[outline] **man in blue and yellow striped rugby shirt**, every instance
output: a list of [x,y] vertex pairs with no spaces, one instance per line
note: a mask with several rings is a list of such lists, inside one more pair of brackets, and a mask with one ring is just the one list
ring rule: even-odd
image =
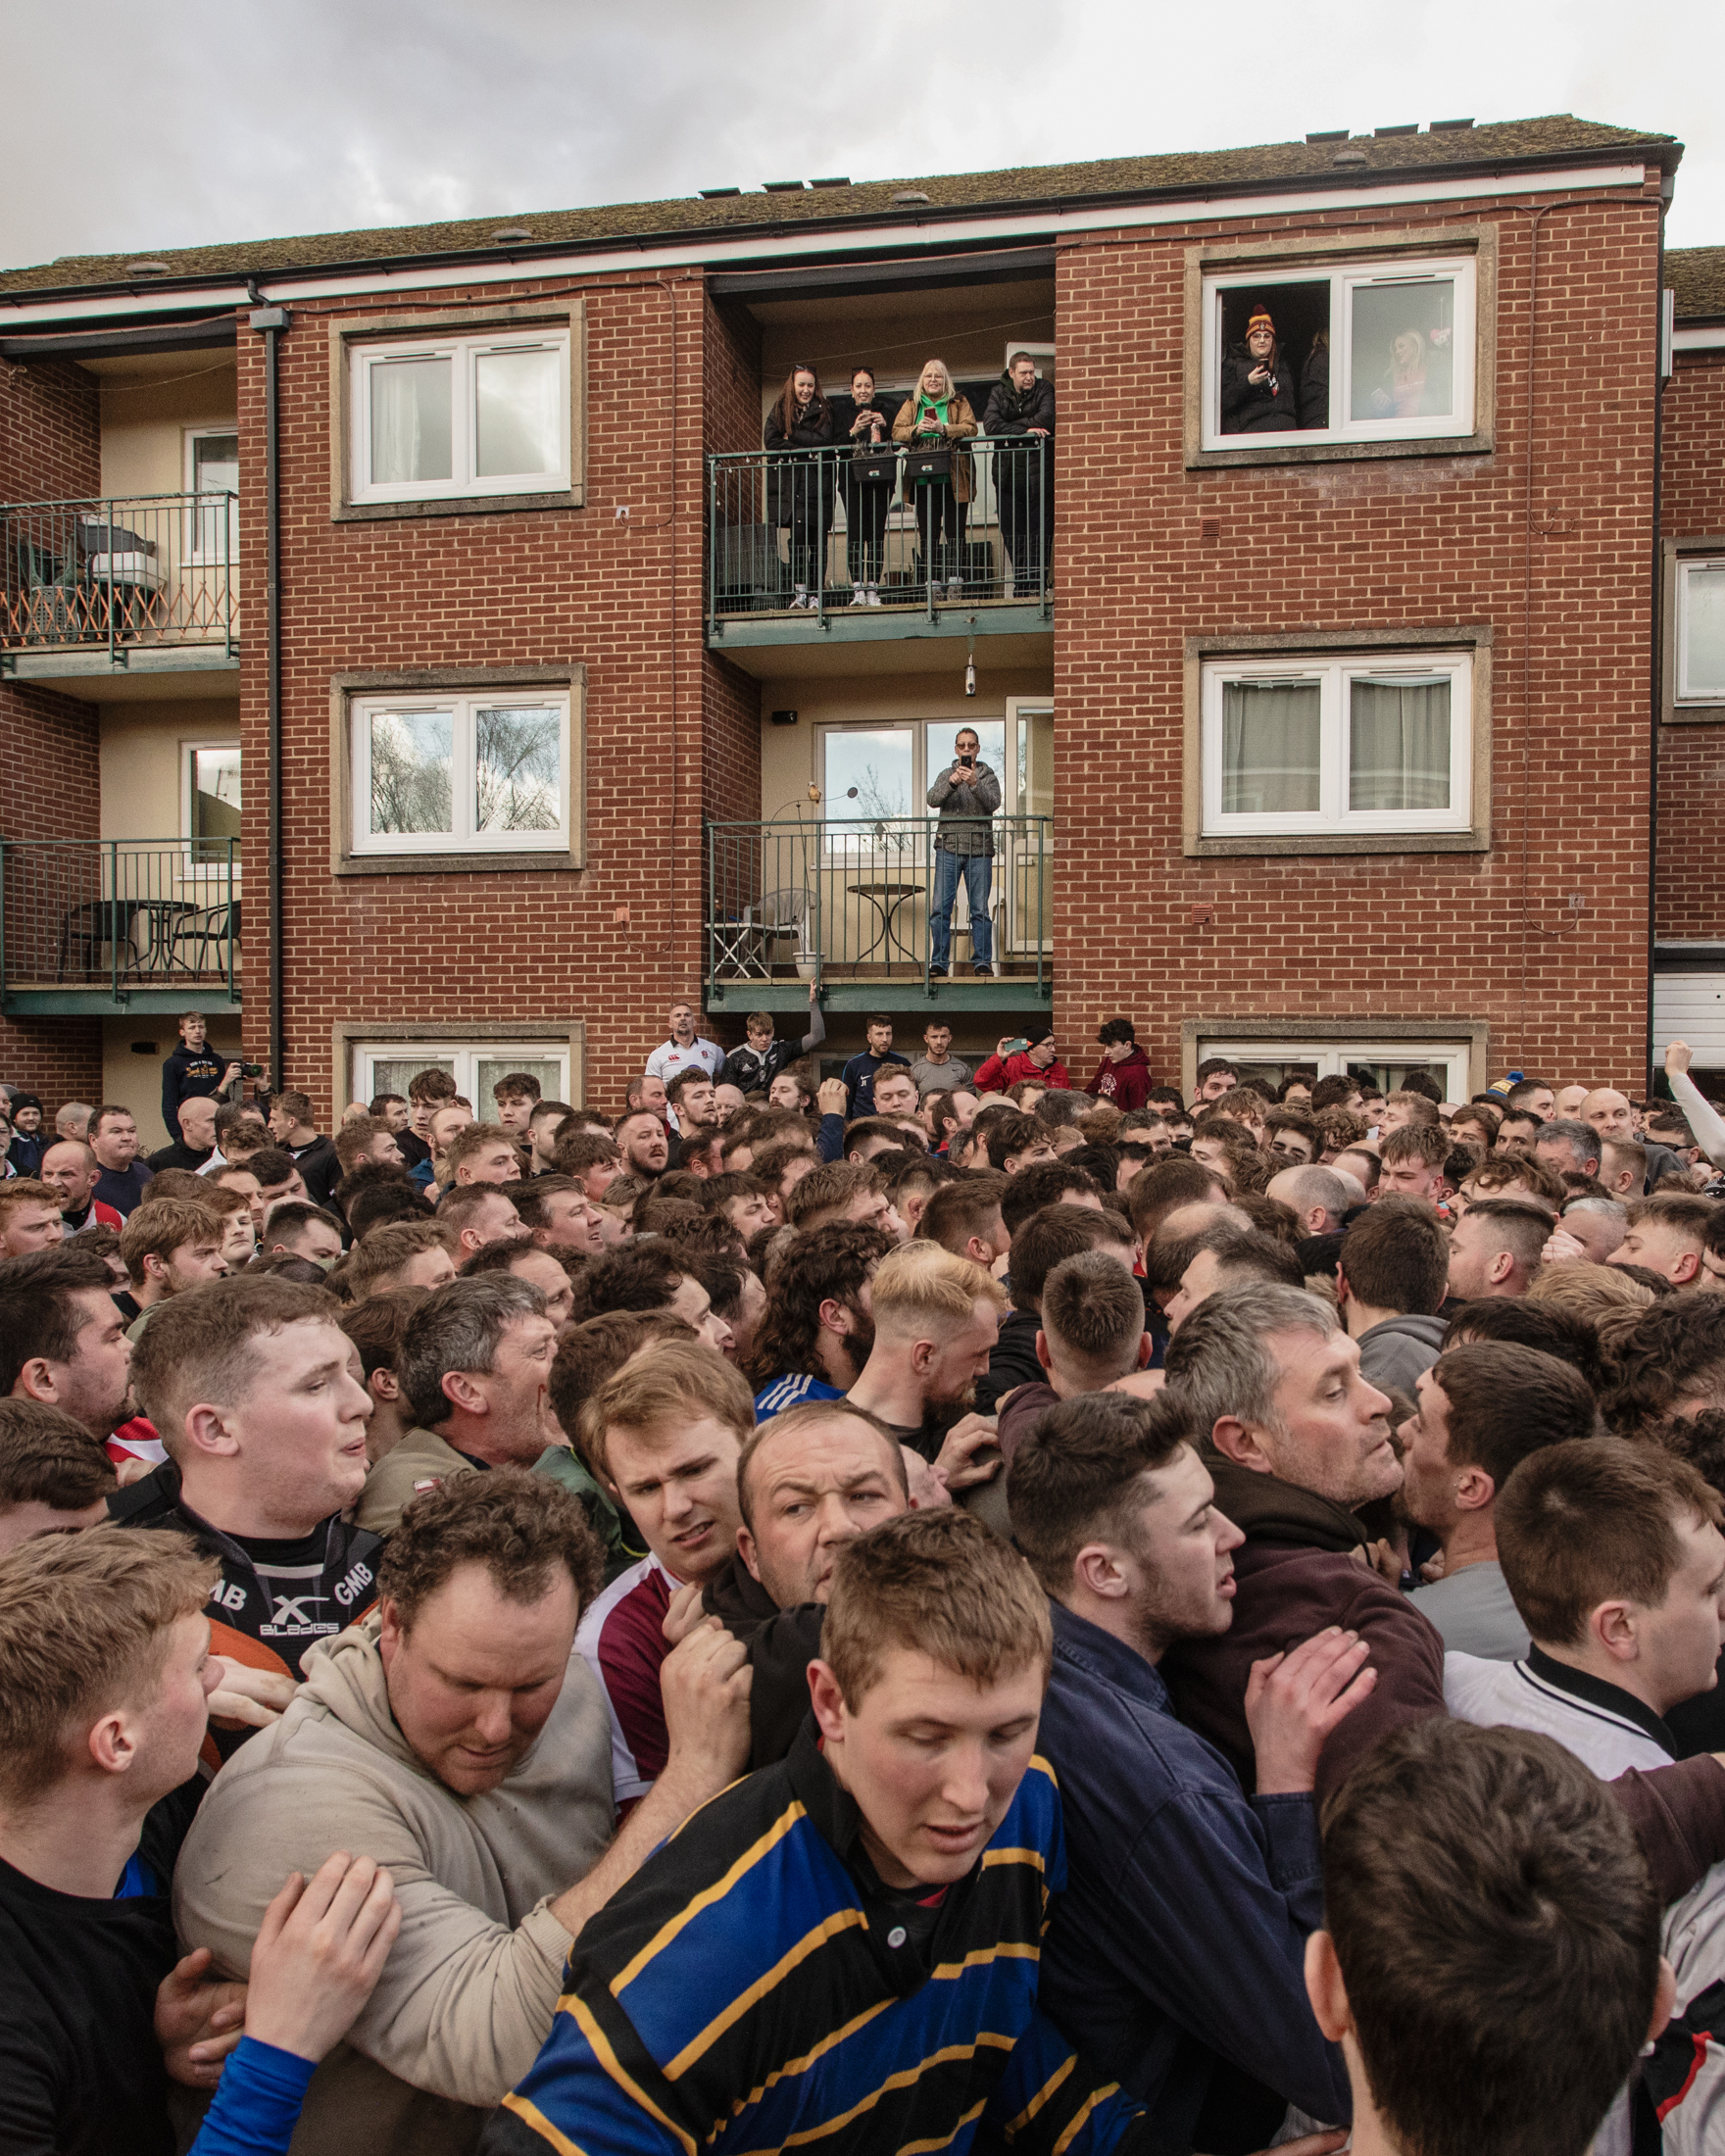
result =
[[693,2156],[697,2148],[753,2153],[812,2142],[826,2156],[1010,2141],[1015,2150],[1087,2156],[1150,2146],[1143,2112],[1083,2064],[1037,2005],[1038,1959],[1048,1901],[1064,1875],[1060,1804],[1051,1771],[1033,1752],[1052,1648],[1047,1602],[1021,1559],[965,1514],[949,1509],[901,1515],[846,1545],[835,1566],[819,1659],[809,1671],[813,1712],[787,1759],[737,1784],[704,1808],[584,1930],[571,1954],[557,2021],[534,2068],[487,2128],[484,2156],[542,2156],[546,2148],[589,2156]]

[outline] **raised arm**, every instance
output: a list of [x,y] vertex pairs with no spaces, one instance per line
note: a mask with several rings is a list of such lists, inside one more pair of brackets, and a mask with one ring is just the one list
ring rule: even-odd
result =
[[813,981],[810,985],[810,1028],[799,1044],[798,1053],[800,1056],[808,1054],[825,1041],[826,1033],[823,1011],[818,1001],[818,986]]
[[1665,1054],[1665,1069],[1674,1099],[1685,1114],[1696,1142],[1716,1168],[1725,1169],[1725,1122],[1706,1101],[1688,1074],[1694,1052],[1681,1040],[1668,1044]]

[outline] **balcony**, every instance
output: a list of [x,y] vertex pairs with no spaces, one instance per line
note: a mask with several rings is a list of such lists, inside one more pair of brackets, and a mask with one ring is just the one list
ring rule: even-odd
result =
[[240,914],[238,840],[202,838],[147,842],[89,840],[0,841],[0,1009],[11,1015],[115,1015],[143,1011],[225,1010],[240,1004]]
[[238,669],[237,496],[227,492],[0,505],[0,671],[15,677],[71,684],[127,674]]
[[956,899],[949,976],[930,977],[929,912],[935,885],[937,818],[824,819],[813,816],[795,820],[707,824],[708,1006],[787,1010],[806,1008],[809,980],[820,982],[828,1010],[1048,1010],[1052,1007],[1052,923],[1049,900],[1053,819],[1027,815],[994,817],[995,855],[990,902],[994,977],[972,974],[973,942],[962,884]]
[[[978,438],[962,448],[972,484],[961,545],[941,534],[927,546],[925,489],[908,474],[906,450],[889,446],[865,468],[850,448],[708,456],[708,644],[750,671],[808,670],[811,652],[831,650],[836,667],[889,668],[944,662],[941,655],[910,648],[939,639],[992,639],[988,654],[995,664],[1047,662],[1052,657],[1052,444],[1043,440]],[[858,581],[877,587],[880,605],[855,605],[852,595]],[[808,593],[807,605],[795,605],[799,583]]]

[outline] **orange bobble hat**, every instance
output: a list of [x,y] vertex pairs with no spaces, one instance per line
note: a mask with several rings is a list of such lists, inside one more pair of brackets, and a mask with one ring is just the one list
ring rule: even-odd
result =
[[1272,318],[1261,303],[1256,306],[1248,323],[1246,333],[1248,338],[1260,328],[1267,330],[1273,337],[1275,333]]

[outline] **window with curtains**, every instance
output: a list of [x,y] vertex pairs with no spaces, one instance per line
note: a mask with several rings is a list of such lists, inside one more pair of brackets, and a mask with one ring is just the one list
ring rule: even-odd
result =
[[1205,665],[1202,692],[1205,836],[1230,836],[1448,831],[1467,828],[1470,818],[1472,662],[1466,653],[1221,659]]
[[407,344],[358,344],[351,350],[351,498],[356,504],[555,491],[570,485],[569,337],[567,331],[546,331],[425,339]]

